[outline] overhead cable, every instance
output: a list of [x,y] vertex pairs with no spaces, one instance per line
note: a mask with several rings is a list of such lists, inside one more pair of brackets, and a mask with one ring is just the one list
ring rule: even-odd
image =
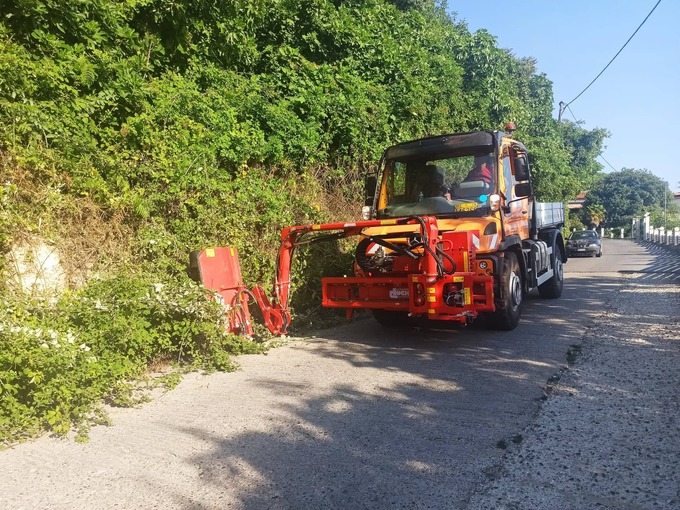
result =
[[568,103],[565,107],[568,109],[574,119],[575,122],[578,126],[579,122],[576,118],[573,112],[569,106]]
[[612,170],[617,171],[616,168],[615,168],[606,160],[602,154],[600,154],[599,157],[606,162],[608,166],[612,168]]
[[628,44],[637,33],[654,11],[661,2],[661,0],[658,0],[655,5],[644,19],[633,33],[619,50],[609,62],[591,82],[574,98],[566,104],[560,102],[560,114],[559,116],[561,120],[561,115],[565,108],[578,99],[604,72],[612,63],[618,56],[621,52]]
[[[566,107],[569,111],[574,119],[576,125],[578,125],[579,121],[577,120],[575,115],[571,108],[567,105],[566,106]],[[612,170],[617,171],[604,157],[602,154],[598,154],[600,158],[607,163]]]

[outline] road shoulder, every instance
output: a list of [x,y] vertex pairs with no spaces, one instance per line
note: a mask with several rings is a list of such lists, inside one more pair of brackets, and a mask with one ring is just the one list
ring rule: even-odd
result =
[[523,442],[505,455],[500,477],[492,482],[470,500],[470,508],[518,509],[535,508],[567,509],[580,508],[679,508],[680,502],[680,444],[677,440],[679,422],[680,354],[680,287],[675,283],[649,282],[635,275],[626,275],[619,294],[612,306],[583,339],[581,357],[571,369],[565,372],[541,410],[534,424],[523,435]]

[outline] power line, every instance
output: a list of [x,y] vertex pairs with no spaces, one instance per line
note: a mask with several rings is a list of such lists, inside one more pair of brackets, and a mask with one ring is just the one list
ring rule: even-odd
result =
[[612,168],[612,170],[617,171],[616,168],[615,168],[606,160],[602,154],[600,154],[599,157],[606,162],[608,166]]
[[567,103],[566,108],[570,110],[569,111],[574,119],[575,122],[578,126],[578,122],[579,123],[569,105]]
[[560,121],[563,112],[569,105],[575,101],[598,79],[617,57],[628,44],[637,33],[654,11],[661,2],[661,0],[658,0],[655,5],[644,19],[633,33],[619,50],[609,62],[591,82],[572,100],[565,104],[562,102],[559,103],[560,108],[558,118]]
[[[575,122],[578,126],[578,121],[575,116],[572,110],[569,106],[570,105],[566,105],[566,107],[569,111],[574,119]],[[600,154],[599,157],[607,163],[612,170],[617,171],[604,157],[604,156]]]

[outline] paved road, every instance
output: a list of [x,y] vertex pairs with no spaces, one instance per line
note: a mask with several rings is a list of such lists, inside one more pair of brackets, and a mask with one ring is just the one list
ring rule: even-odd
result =
[[[324,332],[320,337],[294,341],[263,356],[242,356],[240,370],[232,374],[191,375],[175,390],[136,410],[112,410],[113,426],[93,428],[88,445],[45,437],[0,453],[0,508],[236,508],[259,509],[380,508],[558,508],[542,505],[541,493],[529,506],[512,506],[522,498],[503,499],[522,478],[515,478],[518,451],[532,445],[533,430],[544,420],[560,378],[565,380],[568,354],[587,348],[593,335],[603,335],[602,329],[630,282],[654,278],[657,270],[664,273],[663,281],[673,280],[678,265],[631,242],[605,240],[605,255],[600,259],[571,259],[566,267],[565,290],[562,299],[545,301],[533,296],[527,302],[522,323],[514,332],[458,331],[386,331],[369,319]],[[596,365],[596,358],[582,363]]]

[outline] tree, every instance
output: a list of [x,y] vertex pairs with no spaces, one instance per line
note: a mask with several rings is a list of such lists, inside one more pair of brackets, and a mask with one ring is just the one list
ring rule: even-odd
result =
[[399,10],[406,11],[412,9],[423,11],[434,8],[435,4],[433,0],[390,0]]
[[605,209],[602,205],[598,204],[593,204],[584,209],[586,213],[585,223],[589,223],[592,228],[597,229],[604,220],[606,215]]
[[551,118],[543,122],[539,122],[540,132],[530,128],[530,136],[524,141],[532,151],[535,190],[540,199],[554,201],[566,201],[591,187],[600,174],[602,167],[595,159],[601,153],[604,141],[608,134],[606,130],[597,128],[592,130],[587,130],[570,121],[558,122]]
[[624,168],[623,170],[605,175],[587,194],[584,206],[587,210],[595,206],[602,206],[607,214],[603,226],[608,228],[623,227],[628,225],[634,216],[663,207],[664,195],[668,190],[667,183],[647,170]]

